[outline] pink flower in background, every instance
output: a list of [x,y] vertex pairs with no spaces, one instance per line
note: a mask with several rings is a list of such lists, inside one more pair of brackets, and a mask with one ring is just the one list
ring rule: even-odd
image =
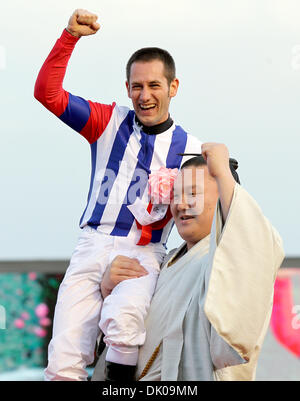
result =
[[47,326],[51,325],[51,319],[47,318],[48,317],[44,317],[39,320],[39,324],[42,326]]
[[26,312],[22,312],[21,314],[21,318],[25,320],[28,320],[30,316],[29,316],[28,312],[24,311]]
[[35,332],[36,336],[41,337],[45,337],[47,334],[47,332],[44,328],[40,327],[35,327],[34,330],[34,334]]
[[154,172],[149,175],[149,193],[152,204],[170,204],[171,196],[172,189],[174,184],[174,181],[178,173],[178,168],[172,169],[164,167],[161,167],[158,171]]
[[47,305],[43,303],[39,304],[35,309],[35,311],[36,315],[40,318],[43,318],[47,316],[49,312],[49,309]]
[[25,323],[23,319],[19,318],[17,319],[15,319],[14,324],[15,327],[19,329],[21,329],[25,327]]
[[34,272],[30,272],[29,274],[28,272],[28,278],[33,281],[36,280],[37,276],[38,275]]

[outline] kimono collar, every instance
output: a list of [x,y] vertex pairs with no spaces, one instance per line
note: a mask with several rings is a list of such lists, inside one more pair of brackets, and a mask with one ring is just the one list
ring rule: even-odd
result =
[[191,257],[195,255],[195,254],[199,254],[200,257],[204,255],[206,253],[208,253],[209,249],[210,239],[211,235],[209,234],[192,247],[190,250],[187,250],[187,245],[185,241],[176,251],[172,256],[168,262],[166,266],[166,267],[170,267],[171,266],[182,258],[186,256],[187,257]]

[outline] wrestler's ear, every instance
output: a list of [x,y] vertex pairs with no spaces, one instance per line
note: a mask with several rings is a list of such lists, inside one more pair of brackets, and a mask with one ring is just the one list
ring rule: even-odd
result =
[[171,98],[175,96],[176,96],[178,89],[179,85],[179,81],[176,77],[170,84],[169,95]]
[[126,81],[126,85],[128,97],[131,98],[130,90],[130,86],[128,82],[129,81]]

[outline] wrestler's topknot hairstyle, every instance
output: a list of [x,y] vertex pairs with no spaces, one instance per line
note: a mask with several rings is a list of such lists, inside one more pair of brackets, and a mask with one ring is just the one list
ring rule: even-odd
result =
[[169,85],[174,80],[176,76],[176,72],[175,63],[173,58],[168,51],[160,48],[154,47],[146,47],[138,50],[132,55],[128,61],[126,68],[126,72],[127,82],[130,83],[130,77],[131,67],[134,62],[149,62],[155,60],[159,60],[163,63],[165,71],[165,75],[167,79]]
[[[182,164],[181,169],[193,166],[198,167],[198,166],[207,165],[206,161],[202,155],[200,154],[179,154],[177,155],[186,156],[194,156]],[[236,171],[238,168],[238,162],[236,159],[230,158],[229,161],[229,166],[232,174],[236,182],[240,184],[240,182],[238,174]]]

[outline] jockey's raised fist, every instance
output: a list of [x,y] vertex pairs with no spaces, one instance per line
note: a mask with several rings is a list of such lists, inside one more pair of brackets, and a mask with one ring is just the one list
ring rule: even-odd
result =
[[95,34],[100,28],[100,24],[96,22],[98,18],[98,16],[86,10],[82,9],[76,9],[70,18],[68,23],[67,30],[71,34],[76,37],[86,36]]

